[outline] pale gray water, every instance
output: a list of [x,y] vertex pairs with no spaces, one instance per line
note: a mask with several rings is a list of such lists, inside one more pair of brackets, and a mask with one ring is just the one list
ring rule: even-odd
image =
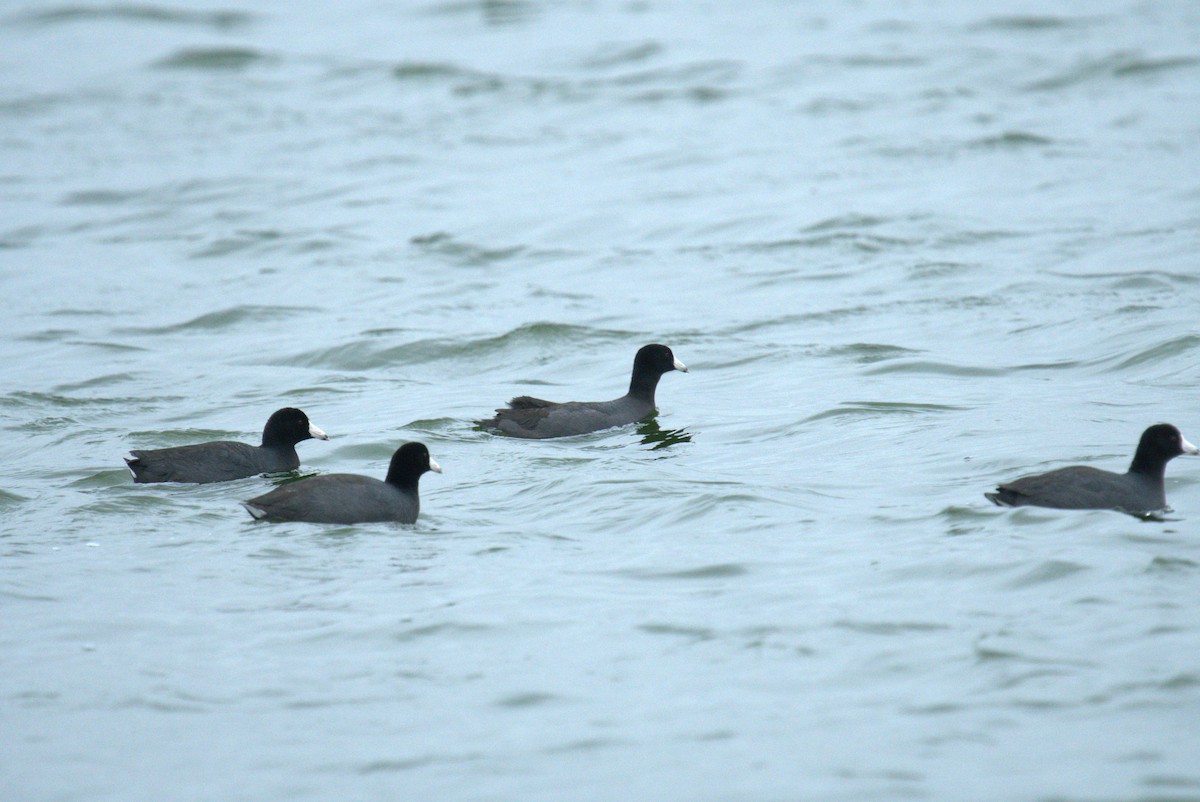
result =
[[[1171,521],[1145,522],[1110,512],[999,511],[981,495],[999,480],[1076,461],[1123,471],[1144,426],[1168,420],[1197,440],[1200,355],[1200,5],[1192,1],[1057,3],[492,2],[4,5],[0,18],[0,276],[3,282],[0,411],[0,797],[13,800],[314,799],[599,800],[1200,800],[1200,460],[1180,458],[1167,468]],[[446,472],[422,479],[422,518],[415,527],[254,524],[236,502],[271,487],[263,477],[210,486],[134,486],[120,463],[124,450],[225,437],[253,440],[274,408],[301,406],[333,440],[300,444],[305,471],[383,474],[396,443],[422,439]],[[468,423],[521,391],[568,401],[619,396],[638,345],[665,341],[692,371],[663,377],[657,433],[624,429],[548,443],[494,438]]]

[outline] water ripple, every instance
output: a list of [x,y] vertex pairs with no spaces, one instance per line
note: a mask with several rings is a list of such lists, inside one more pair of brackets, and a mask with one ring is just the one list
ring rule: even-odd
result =
[[694,642],[710,641],[716,638],[716,632],[710,628],[700,627],[691,627],[668,624],[644,624],[638,626],[638,630],[654,635],[664,635],[685,638]]
[[1021,131],[1006,131],[1000,134],[973,140],[968,143],[968,147],[989,150],[1013,150],[1042,147],[1054,144],[1054,139],[1029,132]]
[[879,365],[866,370],[866,374],[877,375],[898,373],[907,374],[924,374],[967,377],[979,377],[1002,376],[1008,373],[1008,369],[964,365],[928,360],[898,360]]
[[[653,103],[677,99],[699,103],[706,103],[723,99],[731,93],[733,85],[744,71],[741,62],[709,60],[676,65],[633,70],[605,76],[575,80],[564,77],[530,77],[483,71],[449,62],[403,62],[392,67],[389,72],[394,80],[417,86],[439,87],[454,96],[466,98],[497,94],[517,94],[533,100],[571,103],[608,97],[632,103]],[[348,68],[342,72],[356,72],[359,68]]]
[[1045,15],[1009,15],[993,17],[970,26],[971,30],[984,31],[1021,32],[1059,31],[1065,29],[1084,27],[1098,23],[1100,18],[1068,17]]
[[937,414],[960,410],[966,408],[949,405],[909,402],[869,402],[846,402],[836,407],[813,414],[802,421],[806,423],[833,418],[874,418],[884,416]]
[[137,23],[156,23],[173,25],[207,27],[222,31],[245,27],[256,19],[255,15],[240,11],[219,10],[209,11],[194,11],[149,4],[118,4],[104,6],[67,5],[36,11],[23,12],[9,18],[9,22],[41,26],[48,26],[99,21],[117,21]]
[[631,333],[570,324],[539,322],[524,324],[498,336],[464,340],[427,339],[396,345],[382,345],[361,339],[338,346],[307,351],[272,362],[284,365],[359,371],[445,360],[488,361],[497,354],[514,349],[534,349],[543,353],[548,346],[557,347],[566,344],[587,344],[593,347],[598,341],[627,340]]
[[1027,570],[1020,576],[1009,582],[1008,586],[1014,588],[1025,588],[1049,582],[1054,582],[1084,571],[1090,570],[1090,566],[1064,560],[1047,560],[1033,568]]
[[247,323],[282,320],[304,315],[315,311],[310,307],[300,307],[245,305],[239,305],[200,315],[181,323],[152,327],[128,327],[115,329],[116,334],[157,335],[198,331],[207,332],[217,332],[237,327]]
[[599,70],[609,69],[650,60],[664,52],[665,48],[659,43],[652,40],[634,44],[607,45],[600,48],[592,55],[579,60],[579,66],[584,69]]
[[908,355],[919,353],[917,350],[888,344],[872,343],[851,343],[845,345],[828,347],[824,351],[827,355],[835,357],[847,357],[852,361],[859,364],[872,364],[902,357]]
[[937,622],[917,621],[871,621],[843,619],[834,622],[833,626],[839,628],[867,634],[890,636],[901,636],[913,633],[935,632],[951,629],[947,624]]
[[245,69],[253,65],[266,63],[277,60],[253,48],[235,47],[214,47],[210,48],[185,48],[155,62],[154,67],[165,69],[233,71]]
[[501,262],[526,253],[527,247],[520,245],[501,247],[487,247],[461,241],[452,234],[440,231],[412,237],[410,243],[425,252],[443,257],[463,266],[482,267]]
[[1181,355],[1186,354],[1200,346],[1200,335],[1189,334],[1172,338],[1148,348],[1142,349],[1114,364],[1109,370],[1113,372],[1123,372],[1133,367],[1154,364],[1172,359]]
[[1095,81],[1151,76],[1170,71],[1193,69],[1200,65],[1200,59],[1193,57],[1146,58],[1127,52],[1118,52],[1099,58],[1084,59],[1065,71],[1027,84],[1023,87],[1026,91],[1039,92],[1060,90]]

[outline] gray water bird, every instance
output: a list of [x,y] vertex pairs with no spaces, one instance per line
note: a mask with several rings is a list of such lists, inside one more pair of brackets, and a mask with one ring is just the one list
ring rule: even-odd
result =
[[987,498],[1001,506],[1036,506],[1065,509],[1112,509],[1138,514],[1167,509],[1164,484],[1165,466],[1171,459],[1182,454],[1200,454],[1200,449],[1186,440],[1175,426],[1168,424],[1156,424],[1146,429],[1142,435],[1128,472],[1121,474],[1087,466],[1069,466],[1044,473],[1026,476],[998,486],[996,491],[984,493]]
[[293,470],[299,467],[300,461],[294,445],[309,438],[328,440],[328,435],[311,423],[303,411],[293,408],[281,408],[271,415],[264,428],[261,445],[256,446],[234,441],[219,441],[149,450],[131,450],[125,461],[136,483],[180,482],[185,483],[208,483],[233,480],[264,473]]
[[610,401],[557,403],[529,396],[519,396],[510,400],[508,408],[497,409],[494,418],[477,421],[478,426],[516,437],[538,439],[578,435],[640,421],[656,410],[655,391],[662,374],[675,370],[687,372],[687,367],[675,357],[669,347],[659,344],[650,344],[642,347],[635,356],[629,390],[624,396]]
[[343,524],[383,522],[415,523],[419,513],[418,480],[427,471],[442,472],[440,466],[432,459],[426,446],[418,442],[409,442],[400,446],[393,454],[385,480],[354,474],[329,474],[310,477],[287,483],[261,496],[242,503],[255,519]]

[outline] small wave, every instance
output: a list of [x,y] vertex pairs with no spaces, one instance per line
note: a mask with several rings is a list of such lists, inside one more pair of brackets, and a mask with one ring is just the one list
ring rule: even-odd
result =
[[882,416],[939,414],[964,409],[957,406],[922,403],[885,402],[848,402],[805,418],[802,422],[806,423],[833,418],[851,417],[856,418],[870,418]]
[[[390,75],[394,80],[413,87],[438,88],[454,96],[463,98],[508,93],[531,99],[547,98],[558,101],[578,99],[581,90],[565,79],[539,77],[535,78],[483,71],[446,62],[402,62],[390,68]],[[341,73],[350,74],[358,73],[359,69],[342,69]]]
[[[17,391],[6,396],[0,397],[0,406],[42,408],[69,408],[95,406],[110,406],[117,408],[128,402],[128,398],[107,398],[77,397],[56,393],[25,391]],[[39,420],[49,423],[60,419],[52,418],[45,418]],[[64,421],[69,424],[74,421]]]
[[8,19],[19,24],[48,26],[81,22],[104,21],[120,21],[138,23],[152,23],[208,27],[224,31],[246,26],[256,18],[252,14],[240,11],[221,10],[205,11],[193,11],[146,4],[115,4],[107,6],[66,5],[38,11],[23,12]]
[[231,236],[220,237],[190,254],[191,258],[202,259],[226,256],[249,250],[271,250],[280,247],[280,243],[288,242],[292,237],[277,229],[239,230]]
[[416,236],[409,239],[412,245],[428,253],[444,257],[460,266],[479,267],[495,264],[526,253],[526,246],[520,245],[501,247],[486,247],[460,240],[450,233],[440,231]]
[[482,71],[448,62],[401,62],[390,69],[394,80],[415,86],[439,87],[455,96],[469,98],[481,95],[510,93],[534,100],[547,99],[559,102],[574,102],[612,97],[629,102],[644,103],[678,99],[702,103],[723,99],[731,93],[733,83],[741,76],[742,66],[739,62],[709,60],[674,66],[650,68],[579,80],[557,77],[532,77]]
[[571,740],[544,748],[540,752],[549,755],[557,755],[577,753],[590,753],[605,749],[621,747],[629,748],[633,742],[629,739],[605,737],[593,737]]
[[964,231],[956,231],[942,236],[933,243],[936,247],[958,248],[962,246],[967,246],[979,244],[988,244],[1007,240],[1029,238],[1029,233],[1006,230],[966,230]]
[[643,580],[660,581],[722,579],[734,578],[748,574],[749,570],[740,564],[728,563],[722,563],[672,571],[657,571],[625,570],[617,572],[622,576]]
[[580,66],[585,69],[596,70],[602,70],[647,61],[663,53],[665,48],[657,42],[650,41],[635,44],[602,46],[591,56],[580,61]]
[[103,470],[79,478],[69,483],[70,487],[83,489],[96,488],[123,487],[128,485],[130,481],[130,473],[126,468]]
[[36,225],[23,226],[0,233],[0,249],[13,250],[28,248],[48,233],[47,227]]
[[1137,352],[1120,360],[1109,369],[1110,372],[1118,372],[1142,365],[1151,365],[1180,356],[1189,352],[1200,346],[1200,335],[1193,335],[1189,334],[1174,338]]
[[835,357],[845,357],[860,364],[872,364],[918,353],[916,350],[887,344],[865,343],[853,343],[845,345],[831,347],[824,350],[827,355]]
[[742,67],[740,62],[725,60],[708,60],[688,63],[680,65],[653,68],[629,72],[610,78],[591,81],[585,85],[594,86],[641,87],[649,85],[678,86],[685,83],[706,80],[724,82],[731,81],[741,75]]
[[422,84],[436,84],[449,83],[457,94],[471,94],[483,91],[498,91],[521,83],[521,79],[507,78],[497,73],[490,73],[459,66],[455,64],[442,62],[401,62],[391,69],[391,76],[399,82]]
[[1025,572],[1007,584],[1012,588],[1024,588],[1060,580],[1084,571],[1090,570],[1089,566],[1064,560],[1048,560]]
[[149,348],[137,345],[91,340],[82,340],[71,343],[75,345],[81,345],[96,348],[107,351],[120,353],[125,352],[139,352],[151,350]]
[[494,703],[497,707],[522,709],[540,706],[558,701],[562,698],[555,694],[543,692],[531,691],[505,696]]
[[53,389],[55,393],[65,393],[76,392],[80,390],[126,383],[136,378],[135,374],[127,373],[117,373],[102,375],[81,381],[56,385]]
[[1114,75],[1118,77],[1133,77],[1167,71],[1193,68],[1200,64],[1200,58],[1190,57],[1170,57],[1159,59],[1137,59],[1114,69]]
[[691,627],[668,624],[644,624],[637,627],[643,632],[655,635],[665,635],[673,637],[682,637],[695,642],[714,640],[716,636],[715,630],[703,627]]
[[448,63],[438,62],[402,62],[391,69],[392,76],[401,81],[436,81],[481,75],[480,73]]
[[130,327],[117,329],[116,333],[141,335],[150,334],[157,335],[192,331],[218,331],[232,328],[248,323],[285,319],[315,311],[313,308],[275,306],[239,305],[201,315],[181,323],[155,327]]
[[535,17],[541,9],[541,4],[523,0],[487,0],[483,3],[476,0],[450,0],[429,6],[424,11],[429,14],[440,16],[458,16],[481,17],[484,23],[492,25],[504,25],[520,23]]
[[1200,63],[1200,59],[1189,57],[1145,58],[1128,53],[1115,53],[1102,58],[1085,60],[1060,73],[1025,85],[1024,90],[1038,92],[1064,89],[1096,81],[1143,77],[1170,71],[1195,68]]
[[18,341],[35,342],[61,342],[73,337],[79,336],[79,331],[72,329],[46,329],[16,336],[14,339]]
[[818,232],[852,230],[858,230],[877,227],[893,221],[889,219],[869,215],[849,214],[825,219],[809,225],[801,230],[805,232]]
[[1155,556],[1145,570],[1146,573],[1155,574],[1166,574],[1189,573],[1195,572],[1200,567],[1200,563],[1190,559],[1181,557],[1173,557]]
[[199,180],[178,181],[134,190],[102,187],[75,191],[66,194],[57,202],[64,206],[115,206],[140,204],[157,209],[166,206],[202,206],[243,195],[251,182],[246,180],[226,179],[221,181]]
[[705,104],[723,100],[733,94],[735,84],[744,70],[743,63],[726,60],[708,60],[632,71],[603,78],[585,80],[573,86],[576,96],[616,97],[625,102],[643,104],[656,104],[679,100],[691,103]]
[[485,624],[450,622],[441,623],[409,628],[395,634],[394,639],[403,642],[411,641],[433,637],[440,637],[447,634],[457,636],[461,635],[484,634],[492,632],[495,628]]
[[839,628],[867,634],[890,636],[924,632],[933,632],[949,630],[950,626],[942,623],[934,622],[910,621],[864,621],[843,619],[834,622],[833,626]]
[[951,505],[944,508],[938,513],[938,517],[950,522],[960,522],[983,521],[989,520],[992,516],[992,512],[990,508],[971,507],[958,505]]
[[850,231],[833,231],[801,237],[793,237],[767,241],[745,243],[736,247],[747,252],[758,253],[797,249],[814,249],[834,247],[844,247],[851,250],[871,254],[911,247],[919,243],[916,239],[862,233]]
[[924,66],[929,62],[923,56],[901,54],[887,55],[876,53],[855,53],[846,55],[830,56],[816,56],[811,59],[812,64],[822,66],[831,65],[845,67],[853,69],[908,68]]
[[984,21],[970,26],[970,30],[989,30],[1011,32],[1027,31],[1031,32],[1044,31],[1055,31],[1070,28],[1077,28],[1092,24],[1097,20],[1093,18],[1069,18],[1057,16],[1041,15],[1012,15],[993,17]]
[[[158,511],[173,511],[179,509],[180,504],[173,496],[159,494],[130,493],[118,496],[111,496],[80,506],[76,512],[92,520],[96,515],[105,514],[128,515],[146,515]],[[126,470],[123,482],[97,486],[102,487],[127,486],[130,481]]]
[[0,509],[5,509],[17,506],[25,502],[30,500],[29,498],[6,490],[0,489]]
[[109,206],[122,205],[143,197],[144,193],[137,191],[87,190],[69,193],[60,200],[61,204],[67,206]]
[[1006,373],[1007,369],[964,365],[928,360],[907,360],[890,362],[865,370],[870,375],[876,375],[896,373],[975,377],[984,376],[1000,376]]
[[536,347],[543,351],[547,345],[582,344],[593,346],[602,340],[628,340],[632,333],[570,324],[540,322],[523,325],[495,337],[464,340],[452,339],[430,339],[389,346],[381,346],[371,342],[360,340],[333,347],[304,352],[283,360],[280,364],[304,367],[324,367],[345,370],[367,370],[398,365],[415,364],[448,359],[486,360],[497,353],[516,348]]
[[234,47],[217,47],[213,48],[188,48],[182,49],[154,63],[155,67],[166,69],[216,70],[224,71],[245,69],[253,65],[273,61],[273,58],[253,49]]
[[1042,147],[1054,144],[1054,139],[1023,131],[1007,131],[1000,134],[973,140],[967,144],[972,148],[988,150],[1015,150],[1036,147]]
[[[1045,275],[1071,280],[1078,280],[1090,283],[1100,280],[1110,280],[1115,289],[1171,289],[1178,284],[1194,284],[1200,281],[1200,275],[1158,270],[1087,272],[1066,272],[1058,270],[1048,270]],[[1161,236],[1166,232],[1155,231],[1147,233],[1151,236]],[[1132,306],[1128,308],[1159,308],[1155,306]]]

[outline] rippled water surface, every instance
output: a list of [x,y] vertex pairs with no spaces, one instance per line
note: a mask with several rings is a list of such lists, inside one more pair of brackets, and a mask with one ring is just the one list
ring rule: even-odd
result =
[[[9,800],[255,799],[672,800],[1200,800],[1200,459],[1170,464],[1167,519],[991,507],[981,494],[999,480],[1076,461],[1123,471],[1142,428],[1163,419],[1200,438],[1200,5],[1188,0],[1040,4],[965,2],[547,2],[532,0],[301,3],[7,3],[0,11],[0,359],[6,367],[0,393],[0,788]],[[255,524],[236,503],[271,487],[265,476],[208,486],[134,485],[120,462],[125,450],[225,438],[253,440],[273,409],[299,405],[332,439],[301,443],[302,471],[381,474],[399,441],[421,439],[446,471],[422,479],[422,517],[414,527]],[[576,438],[534,443],[491,436],[470,423],[517,393],[591,401],[623,393],[636,347],[665,341],[692,371],[663,377],[656,421]]]

